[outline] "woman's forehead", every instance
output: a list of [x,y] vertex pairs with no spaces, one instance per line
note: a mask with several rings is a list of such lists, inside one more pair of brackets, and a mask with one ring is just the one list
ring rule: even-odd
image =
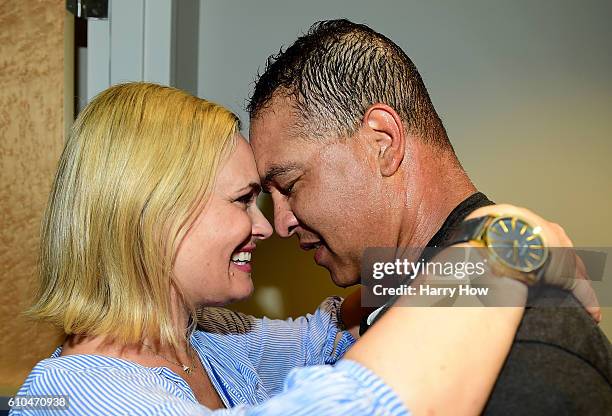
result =
[[240,186],[245,186],[252,183],[259,183],[259,178],[252,149],[246,139],[241,135],[237,135],[236,145],[225,164],[223,165],[219,174],[219,180],[220,184]]

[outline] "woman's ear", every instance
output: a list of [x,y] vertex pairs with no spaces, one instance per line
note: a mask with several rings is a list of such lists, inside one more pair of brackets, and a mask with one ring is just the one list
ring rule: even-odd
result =
[[386,177],[391,176],[398,170],[403,160],[405,152],[405,133],[403,124],[399,116],[395,110],[387,105],[383,104],[374,104],[368,108],[363,119],[363,126],[370,129],[378,148],[378,158],[381,174]]

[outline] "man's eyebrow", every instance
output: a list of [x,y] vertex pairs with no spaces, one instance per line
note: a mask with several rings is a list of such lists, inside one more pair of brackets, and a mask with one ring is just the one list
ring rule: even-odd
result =
[[265,192],[269,192],[270,186],[276,177],[287,174],[296,170],[298,170],[298,166],[293,164],[288,165],[273,165],[267,169],[266,173],[262,182],[262,187]]

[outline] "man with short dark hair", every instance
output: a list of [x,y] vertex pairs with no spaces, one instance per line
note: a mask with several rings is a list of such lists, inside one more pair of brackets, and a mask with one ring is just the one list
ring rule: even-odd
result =
[[[283,238],[298,234],[301,247],[315,250],[315,262],[328,269],[334,282],[342,288],[359,283],[362,253],[367,247],[439,247],[456,243],[458,235],[476,237],[463,220],[475,209],[493,203],[475,188],[456,156],[443,125],[433,106],[417,69],[405,53],[391,40],[367,27],[343,19],[317,23],[285,51],[269,58],[265,72],[258,79],[248,107],[251,121],[250,138],[264,189],[273,196],[275,229]],[[506,363],[484,411],[488,414],[603,414],[612,408],[612,355],[609,342],[584,310],[570,297],[576,308],[532,308],[527,310]],[[362,326],[363,333],[383,312],[369,316]],[[561,296],[555,289],[545,288],[538,295]],[[536,296],[532,302],[537,305],[541,296]]]

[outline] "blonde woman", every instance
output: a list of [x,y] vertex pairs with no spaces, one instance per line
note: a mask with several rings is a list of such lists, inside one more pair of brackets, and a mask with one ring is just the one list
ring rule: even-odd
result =
[[[312,315],[287,321],[254,318],[214,308],[200,318],[206,326],[195,328],[196,311],[205,306],[224,305],[252,294],[251,256],[258,242],[270,236],[272,228],[254,203],[261,186],[249,144],[240,136],[237,117],[222,107],[172,88],[143,83],[113,86],[96,97],[77,118],[62,155],[44,221],[41,258],[41,289],[30,315],[54,323],[67,334],[65,342],[50,357],[37,364],[18,393],[23,397],[60,394],[68,399],[62,414],[207,414],[216,409],[223,414],[394,414],[432,410],[465,415],[480,411],[506,355],[522,313],[522,308],[464,308],[459,310],[394,308],[347,353],[355,339],[337,322],[341,299],[329,298]],[[552,241],[567,242],[564,234],[537,216],[523,211],[541,225]],[[44,414],[49,409],[25,406],[14,408],[12,414]],[[523,300],[527,289],[514,280],[507,283]],[[418,343],[420,354],[400,354],[405,345]],[[475,343],[489,346],[487,353],[466,347]],[[390,362],[378,358],[385,355],[404,358]]]

